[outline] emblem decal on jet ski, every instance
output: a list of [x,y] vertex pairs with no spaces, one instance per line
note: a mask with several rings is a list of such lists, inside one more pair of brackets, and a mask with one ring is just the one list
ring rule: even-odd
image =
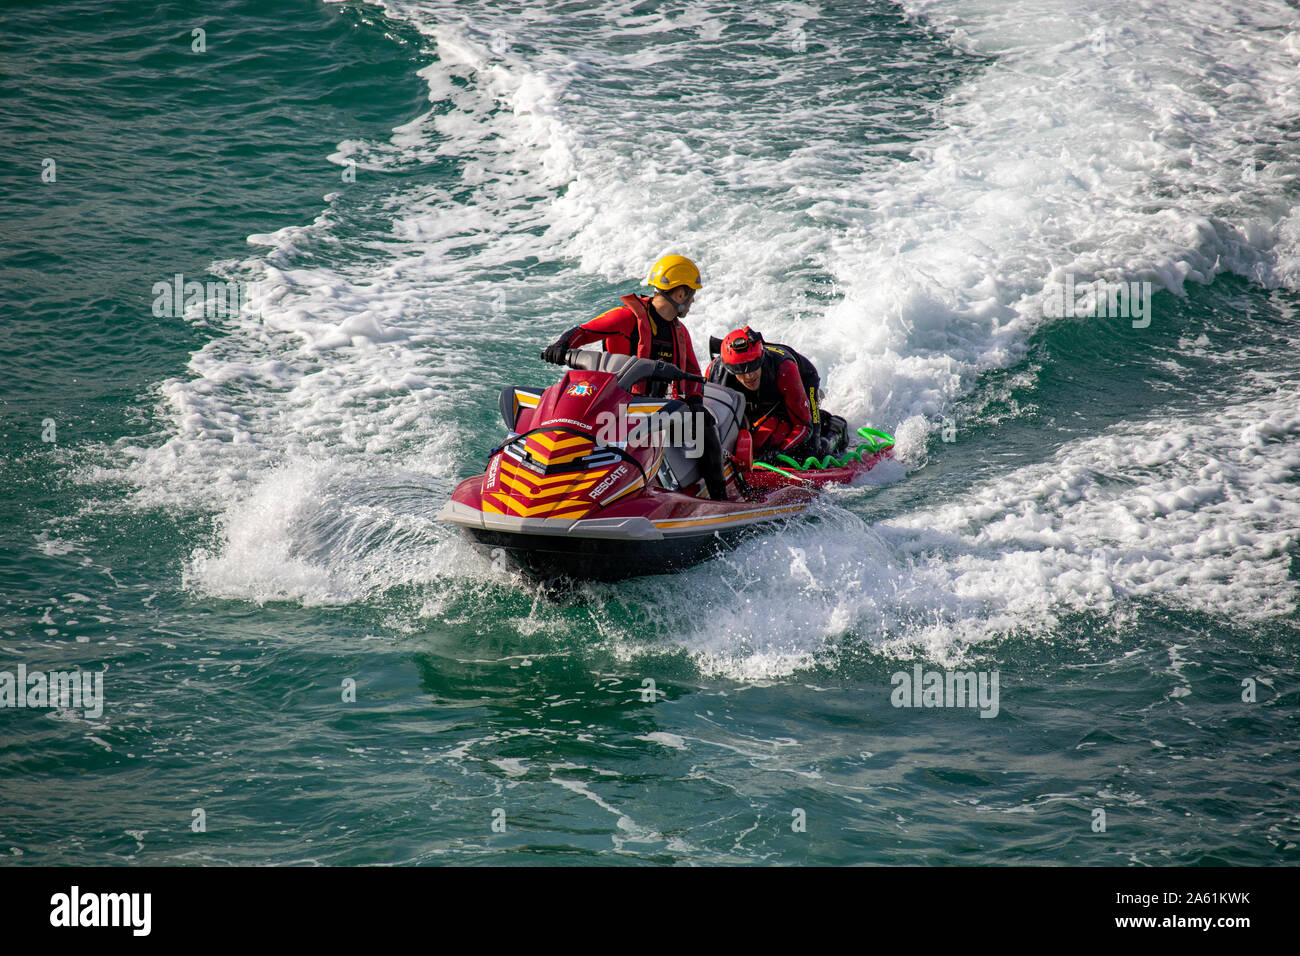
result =
[[586,382],[572,383],[566,391],[566,395],[581,397],[588,397],[594,394],[595,390],[594,386],[590,383]]

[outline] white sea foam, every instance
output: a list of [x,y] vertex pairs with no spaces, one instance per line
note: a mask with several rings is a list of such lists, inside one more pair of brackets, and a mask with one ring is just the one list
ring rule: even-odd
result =
[[[1001,4],[920,2],[909,9],[969,49],[991,57],[940,104],[941,125],[903,162],[881,162],[870,142],[870,94],[848,104],[831,100],[853,88],[859,10],[844,18],[807,5],[690,5],[642,16],[610,3],[581,18],[495,4],[488,8],[387,0],[389,14],[412,20],[503,101],[527,141],[541,130],[563,147],[567,191],[546,210],[545,249],[611,281],[639,275],[654,256],[675,244],[706,263],[706,291],[699,297],[697,342],[747,320],[809,352],[824,370],[829,400],[852,417],[892,428],[919,416],[930,420],[986,370],[1013,363],[1041,319],[1043,286],[1071,271],[1080,279],[1144,279],[1172,292],[1230,270],[1269,285],[1297,286],[1294,163],[1280,131],[1300,118],[1300,44],[1295,13],[1282,4],[1104,4],[1079,21],[1068,3]],[[842,297],[828,306],[804,301],[819,277],[832,281]],[[737,77],[720,72],[722,57],[745,71]],[[803,53],[792,50],[796,30],[803,36]],[[801,142],[777,145],[793,129]]]
[[[220,271],[259,283],[262,294],[192,358],[188,374],[160,385],[161,442],[121,448],[140,506],[202,507],[221,515],[216,542],[195,553],[185,576],[191,587],[253,600],[350,601],[388,583],[454,574],[464,547],[446,530],[402,531],[396,518],[374,539],[346,503],[372,476],[412,475],[442,499],[464,459],[482,454],[483,437],[465,434],[458,409],[517,377],[518,349],[501,349],[502,329],[522,319],[540,340],[602,307],[586,293],[607,281],[637,281],[655,255],[677,248],[704,263],[707,284],[689,321],[696,343],[746,321],[809,352],[823,370],[830,408],[897,432],[904,461],[919,461],[932,423],[986,371],[1015,363],[1043,318],[1037,297],[1058,276],[1149,279],[1171,292],[1230,270],[1270,287],[1300,285],[1300,222],[1294,214],[1296,166],[1284,136],[1300,110],[1296,13],[1279,4],[1105,3],[1077,22],[1065,3],[914,2],[907,7],[958,46],[988,59],[942,66],[962,76],[942,101],[889,102],[887,76],[867,70],[868,19],[807,4],[686,4],[650,13],[607,2],[580,14],[519,5],[385,1],[387,15],[415,24],[438,56],[420,72],[432,106],[383,142],[345,140],[331,158],[365,172],[422,165],[456,170],[394,193],[381,211],[352,208],[341,191],[314,223],[252,238],[259,254]],[[1240,396],[1216,418],[1134,425],[1153,464],[1143,473],[1118,434],[1068,446],[1059,460],[972,492],[972,499],[873,528],[833,507],[826,517],[840,532],[796,525],[777,548],[755,545],[734,557],[740,575],[771,584],[772,597],[728,612],[707,636],[686,625],[700,658],[747,677],[787,671],[834,652],[838,635],[870,632],[949,647],[1092,601],[1110,607],[1120,594],[1278,614],[1295,600],[1278,575],[1280,523],[1233,533],[1220,527],[1251,493],[1291,515],[1279,450],[1265,441],[1255,469],[1208,444],[1208,429],[1292,428],[1283,411]],[[894,50],[897,69],[939,70],[934,57]],[[1180,451],[1151,444],[1167,432],[1219,467]],[[707,604],[718,583],[688,583]],[[1134,542],[1149,538],[1157,550],[1143,559]],[[1016,578],[1010,593],[991,587],[1000,576]],[[431,558],[412,570],[416,543]],[[1089,484],[1099,468],[1116,486]]]
[[[1019,469],[951,501],[869,527],[850,515],[829,511],[818,526],[794,526],[777,541],[757,541],[718,563],[718,576],[697,574],[639,584],[645,602],[656,607],[661,631],[680,636],[707,672],[750,680],[834,662],[845,643],[871,643],[954,662],[972,645],[1014,632],[1046,633],[1065,614],[1080,611],[1119,616],[1133,599],[1247,622],[1294,614],[1300,595],[1290,573],[1291,553],[1300,540],[1300,388],[1294,383],[1193,419],[1155,419],[1068,444],[1045,463]],[[736,595],[719,601],[717,578],[730,582]],[[709,607],[703,618],[681,609]]]

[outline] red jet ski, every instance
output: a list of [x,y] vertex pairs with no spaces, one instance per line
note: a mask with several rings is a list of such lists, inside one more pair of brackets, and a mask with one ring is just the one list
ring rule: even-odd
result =
[[743,429],[745,397],[713,382],[704,384],[704,403],[717,421],[729,501],[710,501],[701,476],[702,430],[708,420],[679,400],[636,396],[630,390],[640,382],[705,381],[668,363],[625,355],[574,349],[567,353],[568,370],[558,383],[542,391],[510,386],[501,393],[500,410],[510,434],[490,454],[485,474],[463,480],[436,519],[461,527],[477,544],[503,552],[524,569],[547,580],[558,576],[607,580],[674,571],[713,556],[742,537],[807,510],[823,483],[849,481],[892,454],[892,441],[865,446],[843,462],[834,459],[776,468],[752,461],[749,431]]

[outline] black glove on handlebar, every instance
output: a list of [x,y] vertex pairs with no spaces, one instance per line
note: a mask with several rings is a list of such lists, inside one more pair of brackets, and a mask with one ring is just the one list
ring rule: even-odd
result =
[[566,364],[566,358],[569,347],[569,341],[580,327],[573,327],[565,332],[552,344],[541,353],[541,358],[545,361],[553,364],[562,365]]

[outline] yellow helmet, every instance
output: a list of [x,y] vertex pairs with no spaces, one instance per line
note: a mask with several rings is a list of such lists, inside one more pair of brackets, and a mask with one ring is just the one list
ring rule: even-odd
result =
[[674,254],[662,257],[652,267],[648,280],[648,284],[663,291],[668,291],[679,286],[685,285],[697,290],[701,288],[700,272],[691,260],[683,256]]

